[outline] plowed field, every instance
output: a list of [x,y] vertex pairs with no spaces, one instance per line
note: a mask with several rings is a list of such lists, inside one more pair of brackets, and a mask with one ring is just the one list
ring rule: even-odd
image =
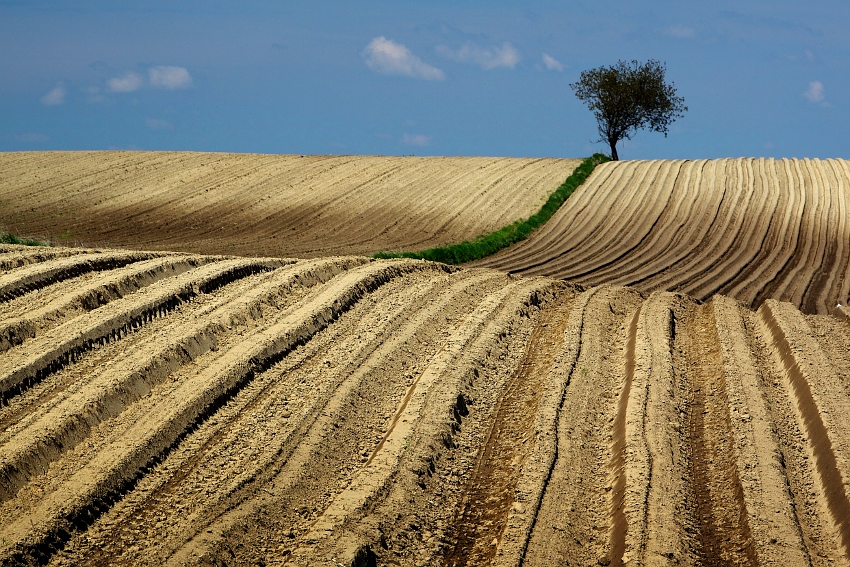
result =
[[0,230],[50,239],[61,244],[172,250],[209,254],[311,257],[339,254],[372,254],[378,251],[421,249],[471,239],[536,212],[550,193],[571,174],[581,160],[551,159],[261,155],[176,152],[0,152]]
[[485,260],[477,265],[527,274],[545,275],[591,285],[610,283],[633,286],[642,291],[675,290],[705,301],[716,293],[725,294],[756,308],[770,298],[791,302],[805,312],[827,314],[839,303],[847,304],[850,289],[850,162],[839,160],[723,159],[719,160],[614,162],[600,165],[547,224],[525,242]]
[[732,565],[821,566],[850,564],[850,322],[845,318],[803,314],[792,305],[766,298],[756,312],[722,295],[705,303],[671,292],[643,293],[615,285],[581,287],[545,277],[519,277],[488,269],[459,269],[420,261],[374,261],[352,257],[295,260],[59,249],[42,250],[6,246],[0,252],[0,565],[527,565]]

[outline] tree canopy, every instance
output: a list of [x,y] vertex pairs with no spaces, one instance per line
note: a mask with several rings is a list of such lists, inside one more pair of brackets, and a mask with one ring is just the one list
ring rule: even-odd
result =
[[676,96],[675,84],[665,84],[665,65],[655,60],[650,60],[643,64],[634,60],[630,62],[620,61],[609,67],[604,66],[582,72],[579,81],[570,85],[577,97],[584,102],[596,117],[600,136],[599,142],[607,142],[610,147],[612,160],[619,159],[615,144],[624,139],[630,139],[640,129],[644,128],[667,135],[669,125],[688,110],[684,104],[684,98]]

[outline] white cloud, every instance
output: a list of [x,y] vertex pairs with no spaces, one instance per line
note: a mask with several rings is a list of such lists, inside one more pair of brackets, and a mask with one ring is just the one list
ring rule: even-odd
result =
[[173,124],[166,120],[150,118],[147,118],[145,122],[147,127],[153,130],[164,130],[173,131],[174,129]]
[[804,97],[812,103],[815,103],[825,107],[830,104],[825,101],[824,86],[820,81],[814,81],[809,83],[809,87],[803,94]]
[[367,66],[374,71],[382,74],[403,76],[431,80],[442,80],[446,77],[441,70],[424,62],[416,56],[406,47],[382,36],[381,36],[371,41],[362,54]]
[[101,88],[96,86],[92,86],[85,89],[86,97],[86,102],[92,104],[97,104],[104,103],[108,100],[106,98],[102,93]]
[[477,65],[486,70],[502,67],[513,69],[521,58],[517,49],[508,42],[504,42],[501,47],[494,47],[486,48],[471,42],[466,42],[458,50],[454,50],[444,45],[439,45],[436,49],[439,54],[455,61]]
[[42,105],[51,106],[62,105],[64,102],[66,90],[61,82],[49,92],[41,98]]
[[564,65],[559,61],[547,54],[543,52],[542,57],[545,66],[548,70],[563,71]]
[[192,83],[192,79],[187,69],[182,67],[172,66],[156,66],[149,69],[149,79],[151,86],[170,90],[183,89],[190,87]]
[[107,82],[110,92],[116,92],[127,93],[137,91],[143,84],[143,79],[138,73],[129,72],[123,77],[110,78]]
[[431,137],[420,134],[411,134],[405,133],[402,138],[401,143],[408,146],[423,147],[428,146],[431,141]]
[[663,30],[664,34],[670,37],[681,39],[692,39],[696,36],[696,32],[693,28],[681,25],[673,25],[668,27]]

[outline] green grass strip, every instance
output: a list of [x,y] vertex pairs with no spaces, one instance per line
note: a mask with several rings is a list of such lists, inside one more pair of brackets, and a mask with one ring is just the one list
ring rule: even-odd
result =
[[480,236],[472,241],[467,241],[443,247],[438,247],[417,252],[381,252],[372,256],[375,258],[385,259],[392,258],[407,258],[422,259],[449,264],[460,264],[484,258],[527,238],[533,231],[547,222],[576,188],[582,184],[598,164],[610,161],[610,157],[598,153],[583,161],[565,181],[551,194],[546,202],[538,212],[527,219],[521,219],[494,232]]
[[33,246],[50,246],[50,243],[27,238],[21,238],[11,234],[0,231],[0,244],[11,244]]

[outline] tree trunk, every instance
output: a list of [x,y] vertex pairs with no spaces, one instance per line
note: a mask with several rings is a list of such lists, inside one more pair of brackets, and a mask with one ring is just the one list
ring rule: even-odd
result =
[[616,162],[619,158],[616,148],[617,139],[609,139],[609,144],[611,151],[611,159]]

